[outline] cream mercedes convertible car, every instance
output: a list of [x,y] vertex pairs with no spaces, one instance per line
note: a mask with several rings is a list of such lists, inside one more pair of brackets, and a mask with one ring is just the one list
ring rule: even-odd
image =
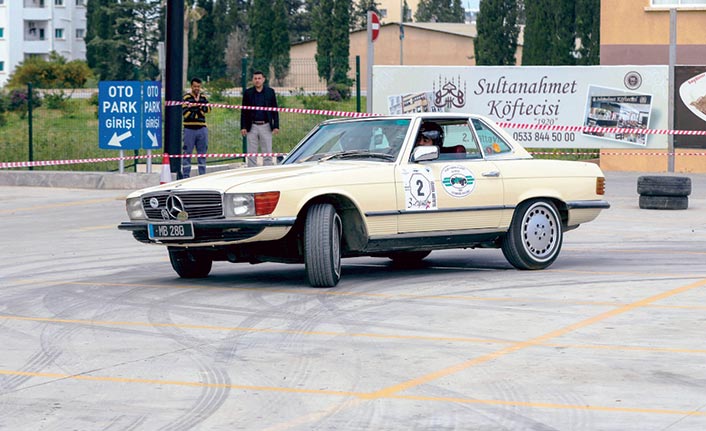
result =
[[126,207],[130,221],[121,223],[118,228],[130,231],[139,242],[166,246],[173,269],[183,278],[207,277],[214,261],[303,263],[311,287],[335,287],[341,276],[341,258],[359,256],[380,256],[408,264],[423,260],[433,249],[500,248],[509,263],[520,270],[545,269],[558,258],[564,233],[596,218],[609,204],[604,199],[604,176],[599,167],[593,163],[535,159],[496,124],[483,116],[438,113],[327,120],[316,126],[278,165],[220,171],[137,191],[127,196]]

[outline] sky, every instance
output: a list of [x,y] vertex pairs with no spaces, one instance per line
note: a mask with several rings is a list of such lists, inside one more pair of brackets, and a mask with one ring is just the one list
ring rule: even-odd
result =
[[462,2],[462,3],[465,8],[469,10],[479,10],[479,4],[480,0],[466,0]]

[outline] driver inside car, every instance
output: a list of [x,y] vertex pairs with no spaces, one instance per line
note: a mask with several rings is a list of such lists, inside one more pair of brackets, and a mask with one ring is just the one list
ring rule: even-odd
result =
[[422,146],[435,145],[440,148],[442,147],[443,141],[444,136],[442,128],[436,123],[427,121],[422,124],[419,130],[416,141],[415,146]]

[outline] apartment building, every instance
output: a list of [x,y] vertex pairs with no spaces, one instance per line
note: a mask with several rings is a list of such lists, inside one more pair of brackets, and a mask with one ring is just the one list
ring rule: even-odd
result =
[[86,31],[86,0],[0,0],[0,86],[4,86],[14,69],[24,60],[36,56],[48,59],[50,52],[55,51],[68,60],[86,59],[86,49],[84,39]]

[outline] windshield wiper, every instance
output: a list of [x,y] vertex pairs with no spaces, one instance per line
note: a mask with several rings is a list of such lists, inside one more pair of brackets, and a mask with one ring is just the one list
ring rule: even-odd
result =
[[347,158],[381,158],[387,160],[395,160],[396,156],[390,154],[377,152],[372,152],[365,150],[349,150],[347,151],[343,151],[330,154],[320,158],[319,161],[321,162],[336,158],[344,159]]

